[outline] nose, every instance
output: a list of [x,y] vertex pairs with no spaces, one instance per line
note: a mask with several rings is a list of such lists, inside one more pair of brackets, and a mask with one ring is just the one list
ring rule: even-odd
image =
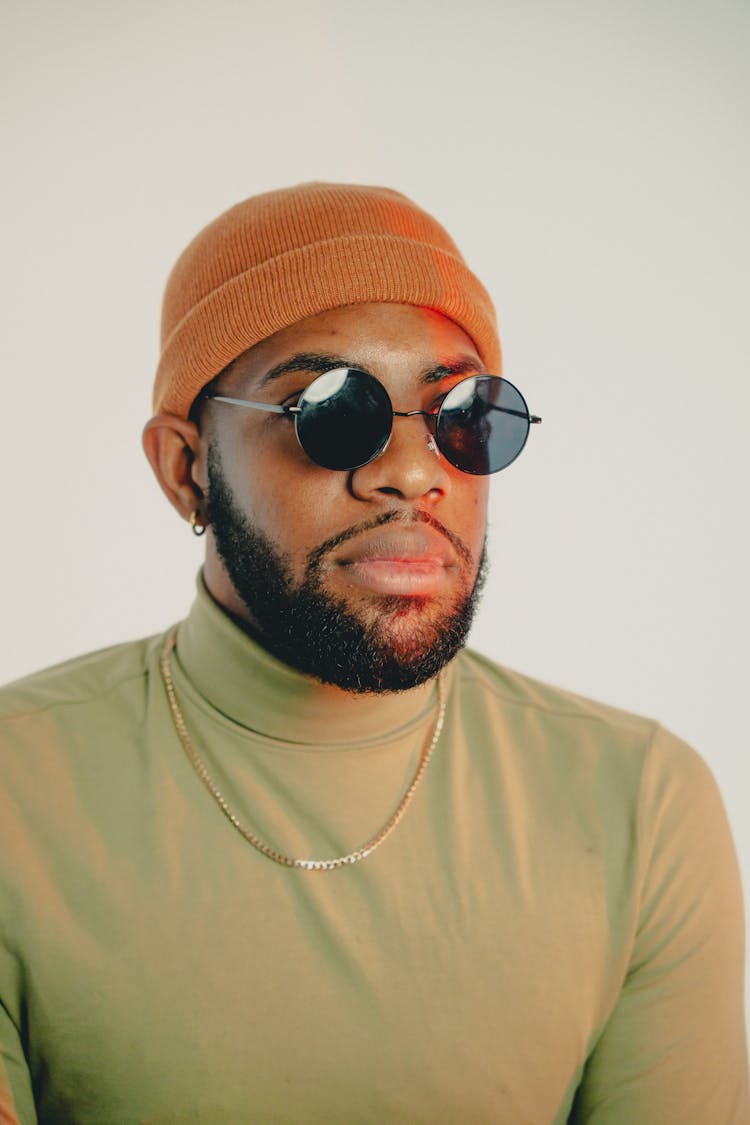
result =
[[356,498],[367,501],[394,496],[407,501],[426,500],[436,503],[450,492],[451,480],[448,464],[439,452],[434,440],[433,425],[419,412],[405,414],[396,412],[394,416],[390,440],[384,452],[374,460],[351,472],[351,491]]

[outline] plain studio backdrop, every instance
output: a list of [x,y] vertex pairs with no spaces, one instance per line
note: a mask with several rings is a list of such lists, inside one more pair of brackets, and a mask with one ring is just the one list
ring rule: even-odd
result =
[[407,193],[445,224],[497,303],[507,373],[543,418],[519,461],[493,481],[490,507],[492,573],[471,644],[500,662],[589,696],[655,717],[701,750],[720,783],[750,888],[748,793],[748,514],[750,395],[747,365],[750,8],[739,0],[593,0],[589,2],[389,0],[250,0],[97,2],[93,0],[7,0],[3,6],[2,411],[3,548],[1,681],[79,653],[163,629],[188,611],[202,548],[160,494],[139,446],[156,362],[160,295],[173,260],[199,228],[228,206],[255,192],[313,179],[385,184]]

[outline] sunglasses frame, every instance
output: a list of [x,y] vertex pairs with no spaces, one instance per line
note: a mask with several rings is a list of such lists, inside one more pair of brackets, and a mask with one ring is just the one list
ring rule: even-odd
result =
[[[294,416],[295,432],[298,442],[303,451],[313,463],[320,464],[308,451],[300,438],[298,421],[305,408],[305,396],[319,380],[339,372],[355,372],[375,382],[384,393],[391,408],[392,418],[423,416],[431,422],[436,445],[442,456],[458,470],[467,474],[486,476],[503,470],[515,461],[525,446],[531,424],[541,424],[542,418],[528,412],[492,405],[495,410],[527,420],[526,435],[518,450],[508,462],[493,472],[477,473],[456,464],[439,445],[438,430],[441,413],[450,395],[457,389],[474,379],[486,378],[497,379],[511,387],[526,407],[526,402],[520,390],[504,377],[481,373],[469,376],[453,385],[443,399],[437,411],[416,410],[408,411],[395,411],[386,388],[375,376],[370,373],[354,367],[337,367],[318,375],[302,392],[296,405],[284,405],[264,403],[211,393],[206,396],[206,401],[215,401],[271,413]],[[337,469],[322,465],[332,471],[352,472],[375,460],[385,452],[390,442],[393,431],[392,419],[391,426],[382,445],[367,459],[357,464]]]

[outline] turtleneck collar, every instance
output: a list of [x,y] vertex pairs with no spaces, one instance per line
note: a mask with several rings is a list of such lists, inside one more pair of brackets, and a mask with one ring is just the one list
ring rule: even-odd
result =
[[[227,718],[249,730],[281,741],[314,746],[352,744],[368,744],[395,733],[424,717],[436,703],[435,681],[398,693],[360,695],[323,685],[276,659],[227,615],[208,593],[201,572],[197,581],[197,595],[189,615],[178,627],[175,655],[180,670],[206,702]],[[450,665],[443,674],[451,677]]]

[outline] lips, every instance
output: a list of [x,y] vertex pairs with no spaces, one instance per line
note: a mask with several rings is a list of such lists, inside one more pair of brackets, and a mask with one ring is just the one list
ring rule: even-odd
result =
[[456,553],[447,539],[429,526],[421,525],[416,527],[384,527],[346,544],[340,556],[333,560],[348,584],[376,594],[409,597],[423,597],[439,594],[447,588],[457,567]]

